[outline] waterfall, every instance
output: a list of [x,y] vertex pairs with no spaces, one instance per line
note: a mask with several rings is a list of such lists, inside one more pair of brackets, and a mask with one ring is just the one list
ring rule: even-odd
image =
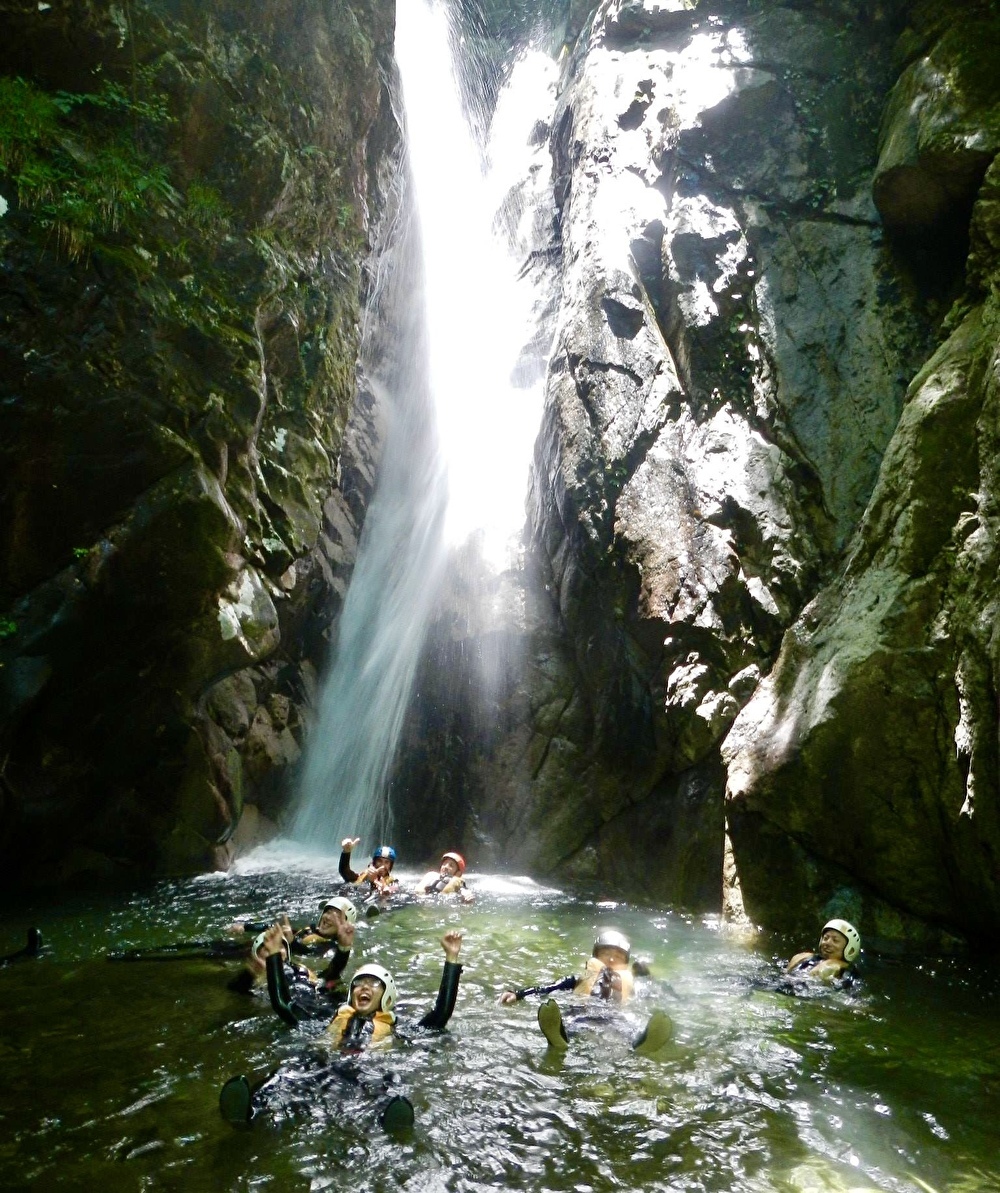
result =
[[398,0],[396,56],[402,86],[409,200],[377,274],[376,300],[370,304],[362,340],[362,369],[387,420],[379,479],[367,514],[356,565],[338,628],[337,642],[308,743],[291,835],[314,847],[329,848],[349,833],[373,842],[391,836],[392,814],[386,786],[449,551],[473,540],[480,555],[498,569],[508,565],[523,521],[529,461],[540,417],[543,347],[538,333],[539,294],[520,267],[536,236],[537,209],[529,194],[539,186],[538,146],[529,144],[531,130],[553,107],[555,65],[540,52],[522,56],[499,100],[485,157],[470,130],[451,50],[453,39],[447,8],[420,0]]

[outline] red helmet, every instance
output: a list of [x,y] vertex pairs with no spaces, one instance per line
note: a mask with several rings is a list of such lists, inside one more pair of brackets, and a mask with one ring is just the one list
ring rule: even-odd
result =
[[465,859],[458,852],[447,852],[442,855],[442,862],[446,859],[453,860],[458,867],[458,875],[464,874],[466,867]]

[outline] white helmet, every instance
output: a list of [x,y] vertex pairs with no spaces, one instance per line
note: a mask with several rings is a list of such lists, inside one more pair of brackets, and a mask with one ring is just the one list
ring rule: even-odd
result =
[[612,929],[604,929],[597,937],[594,944],[592,955],[596,957],[597,949],[604,947],[614,947],[625,953],[626,960],[630,960],[631,948],[630,941],[619,931]]
[[[251,947],[251,955],[259,960],[258,953],[264,942],[268,929],[256,935]],[[285,958],[288,959],[289,955],[288,944],[286,940],[282,936],[282,946]]]
[[842,919],[832,919],[824,925],[822,932],[832,929],[840,933],[846,937],[847,943],[844,949],[844,960],[849,963],[854,962],[861,950],[861,938],[859,933],[853,925]]
[[333,908],[341,911],[348,922],[353,925],[357,923],[357,910],[354,904],[346,897],[339,896],[326,899],[320,906],[320,916],[329,908]]
[[351,980],[351,989],[359,978],[366,975],[376,978],[384,985],[384,992],[381,1000],[380,1009],[384,1012],[391,1012],[397,1000],[397,989],[393,978],[387,969],[376,963],[366,963],[356,970]]

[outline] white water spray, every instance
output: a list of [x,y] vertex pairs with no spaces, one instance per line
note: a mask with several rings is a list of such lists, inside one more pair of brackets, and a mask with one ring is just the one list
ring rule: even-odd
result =
[[459,546],[473,535],[484,559],[499,570],[510,562],[511,545],[523,524],[529,462],[541,411],[541,368],[523,368],[525,350],[538,363],[538,296],[530,282],[517,277],[534,235],[531,189],[547,191],[547,176],[528,140],[533,125],[550,114],[554,99],[554,63],[537,53],[519,61],[497,108],[488,156],[493,167],[484,175],[481,154],[468,128],[451,53],[447,10],[420,0],[398,0],[396,54],[402,85],[414,217],[422,261],[404,269],[412,243],[405,229],[381,275],[388,291],[373,318],[396,319],[391,357],[365,362],[389,421],[376,493],[368,511],[357,563],[341,619],[334,663],[322,689],[317,719],[311,732],[292,835],[314,847],[330,848],[346,835],[362,835],[369,844],[392,835],[388,779],[449,548]]

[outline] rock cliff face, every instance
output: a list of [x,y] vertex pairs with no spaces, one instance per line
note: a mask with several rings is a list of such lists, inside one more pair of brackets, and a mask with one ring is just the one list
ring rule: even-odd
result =
[[674,0],[610,0],[600,6],[567,63],[561,105],[552,129],[563,290],[529,511],[524,680],[497,704],[497,730],[469,734],[480,797],[470,827],[485,847],[509,841],[519,863],[647,896],[718,908],[722,896],[768,927],[802,932],[832,913],[854,918],[871,944],[992,934],[1000,917],[1000,807],[997,784],[997,253],[997,52],[1000,30],[990,9],[824,3],[701,5]]
[[11,882],[178,872],[224,862],[245,803],[271,811],[286,767],[299,755],[299,719],[351,566],[377,452],[370,400],[354,381],[361,272],[397,135],[385,82],[391,70],[393,6],[380,0],[174,3],[27,2],[0,3],[0,358],[0,872]]
[[789,631],[774,669],[737,720],[723,750],[729,765],[728,813],[745,902],[753,915],[781,927],[840,902],[877,938],[926,937],[926,925],[993,942],[1000,913],[1000,796],[997,765],[997,497],[1000,234],[997,166],[1000,85],[992,65],[1000,39],[1000,22],[975,12],[951,24],[931,13],[903,42],[912,55],[888,101],[873,191],[902,251],[922,259],[934,242],[969,252],[963,292],[944,325],[944,341],[912,381],[873,493],[842,566]]
[[[469,804],[469,845],[545,872],[716,909],[722,901],[727,772],[733,852],[725,868],[756,922],[811,931],[826,908],[857,914],[870,934],[900,938],[926,920],[971,931],[961,900],[984,889],[992,795],[985,795],[992,682],[981,609],[965,580],[969,645],[940,673],[943,596],[930,597],[926,572],[938,552],[947,563],[935,593],[969,575],[972,544],[984,587],[990,550],[968,495],[979,481],[974,429],[985,398],[990,319],[979,308],[995,250],[988,175],[972,232],[979,291],[953,319],[955,340],[930,363],[939,323],[961,283],[970,208],[993,154],[992,76],[972,48],[997,44],[993,30],[939,11],[851,3],[699,4],[675,0],[605,0],[566,58],[561,102],[551,130],[561,295],[531,498],[523,612],[499,628],[524,659],[479,712],[452,712],[443,670],[429,667],[418,706],[419,786],[448,808]],[[456,631],[454,618],[439,634],[442,658],[487,653],[484,636]],[[887,549],[908,596],[904,612],[873,568]],[[911,471],[917,460],[942,497],[918,499],[927,526],[918,532]],[[445,736],[464,757],[460,773],[428,756],[433,733]],[[896,634],[891,678],[866,599]],[[958,815],[968,787],[984,804],[975,829]],[[924,793],[904,815],[898,793],[919,775]],[[885,774],[902,765],[889,795]],[[902,526],[921,546],[903,547]]]

